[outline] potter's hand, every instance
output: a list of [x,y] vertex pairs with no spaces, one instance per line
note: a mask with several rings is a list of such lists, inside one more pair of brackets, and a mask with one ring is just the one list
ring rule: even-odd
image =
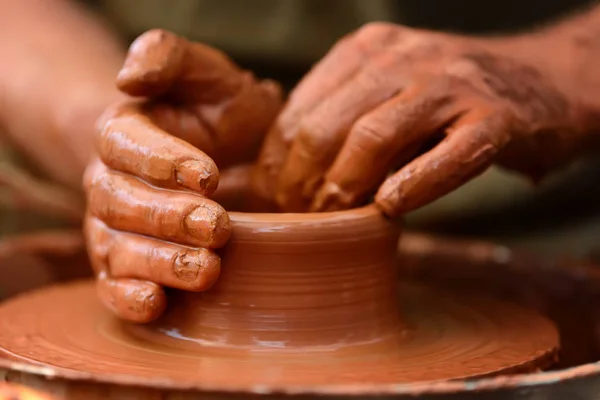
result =
[[89,253],[98,278],[98,289],[102,301],[122,318],[138,322],[147,322],[157,318],[165,307],[166,301],[162,286],[200,292],[210,287],[219,276],[220,260],[214,250],[226,244],[230,234],[229,218],[222,206],[210,199],[219,182],[218,166],[225,168],[253,158],[265,132],[279,110],[281,99],[280,88],[271,81],[258,81],[249,73],[240,70],[220,52],[196,43],[191,43],[165,31],[150,31],[134,41],[117,81],[118,87],[128,95],[145,97],[149,100],[120,104],[108,111],[100,125],[99,159],[86,170],[85,185],[88,196],[88,209],[85,226]]
[[[261,196],[275,201],[285,211],[319,211],[349,208],[363,202],[377,190],[375,201],[385,213],[394,216],[426,204],[458,187],[496,162],[529,174],[535,178],[571,157],[581,143],[573,104],[537,69],[489,51],[485,41],[379,23],[369,25],[339,42],[297,87],[268,135],[260,156],[253,184]],[[392,176],[387,174],[399,168]]]

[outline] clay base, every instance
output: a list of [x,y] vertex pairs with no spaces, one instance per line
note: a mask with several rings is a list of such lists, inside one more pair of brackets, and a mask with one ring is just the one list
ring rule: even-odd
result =
[[332,385],[383,384],[403,383],[477,377],[505,373],[533,371],[547,367],[554,361],[559,341],[557,330],[551,322],[529,310],[488,298],[446,294],[417,286],[402,287],[400,299],[408,329],[391,338],[366,347],[321,349],[314,352],[263,352],[258,344],[256,351],[234,351],[214,346],[200,346],[194,351],[189,346],[178,346],[185,338],[174,341],[175,333],[162,345],[131,336],[131,328],[118,322],[98,303],[92,282],[84,282],[45,289],[13,299],[0,306],[0,354],[13,360],[56,367],[70,376],[107,382],[135,384],[150,387],[167,385],[172,387],[230,391],[285,390],[310,387],[315,390]]

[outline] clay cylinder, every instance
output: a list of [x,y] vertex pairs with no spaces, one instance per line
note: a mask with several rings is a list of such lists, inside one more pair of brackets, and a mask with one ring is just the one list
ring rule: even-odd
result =
[[395,264],[399,227],[384,217],[371,205],[360,209],[338,212],[306,214],[266,214],[230,213],[233,229],[231,240],[223,250],[221,276],[214,287],[203,293],[169,291],[169,305],[164,317],[150,325],[130,327],[130,332],[152,342],[187,348],[212,347],[273,351],[341,348],[373,344],[397,335],[400,321],[397,297],[397,269]]

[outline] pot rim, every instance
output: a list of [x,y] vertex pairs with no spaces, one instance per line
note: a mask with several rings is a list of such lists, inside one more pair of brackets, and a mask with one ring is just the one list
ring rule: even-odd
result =
[[262,222],[293,223],[317,222],[324,223],[332,221],[338,221],[342,218],[347,220],[371,217],[385,216],[373,202],[364,206],[359,207],[346,210],[322,212],[290,213],[261,213],[230,211],[227,212],[232,222]]

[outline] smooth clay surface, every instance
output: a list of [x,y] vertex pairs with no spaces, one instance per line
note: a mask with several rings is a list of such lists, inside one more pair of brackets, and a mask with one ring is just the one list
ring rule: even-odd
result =
[[168,293],[170,303],[163,318],[150,325],[137,325],[120,322],[99,304],[92,283],[85,282],[46,289],[13,299],[0,307],[0,352],[11,359],[62,368],[81,373],[81,377],[110,382],[126,382],[151,387],[165,385],[172,387],[224,391],[257,391],[257,387],[286,391],[310,387],[312,391],[332,385],[397,384],[472,377],[515,372],[528,372],[547,367],[554,361],[559,341],[557,330],[551,322],[529,310],[489,298],[467,294],[456,295],[415,285],[398,285],[395,258],[398,228],[370,207],[350,211],[318,214],[253,214],[231,213],[233,232],[230,243],[223,249],[223,273],[216,286],[203,293],[172,291]]

